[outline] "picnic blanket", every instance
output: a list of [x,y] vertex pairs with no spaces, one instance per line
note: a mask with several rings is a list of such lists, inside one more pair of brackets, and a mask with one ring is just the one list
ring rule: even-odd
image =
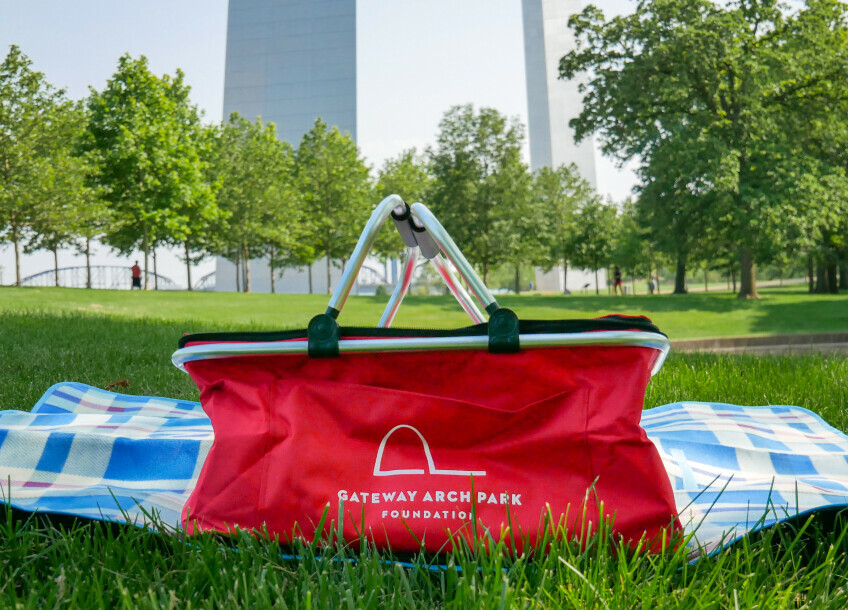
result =
[[[129,396],[71,382],[52,386],[30,412],[0,411],[0,487],[4,501],[18,509],[110,520],[163,529],[180,527],[180,513],[192,490],[213,440],[212,426],[198,403],[159,397]],[[713,552],[749,532],[813,510],[848,505],[848,437],[811,412],[796,406],[745,407],[719,403],[679,402],[643,411],[642,425],[657,448],[668,471],[684,531],[694,534],[689,543],[696,550]]]

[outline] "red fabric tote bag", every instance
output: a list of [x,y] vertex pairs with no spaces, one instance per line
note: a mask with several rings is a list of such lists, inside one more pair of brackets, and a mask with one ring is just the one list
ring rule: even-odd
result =
[[[646,318],[612,317],[572,321],[519,321],[511,311],[500,308],[437,221],[421,203],[410,208],[391,196],[375,210],[325,315],[316,316],[305,331],[203,334],[184,337],[173,361],[189,372],[201,391],[201,402],[212,423],[216,437],[183,515],[187,530],[263,529],[287,542],[295,536],[310,540],[340,526],[346,540],[355,541],[362,535],[393,551],[448,551],[454,538],[511,536],[517,546],[534,545],[543,531],[543,514],[577,534],[598,525],[601,513],[614,519],[614,530],[634,543],[644,536],[654,540],[679,527],[669,479],[658,454],[639,424],[646,384],[667,353],[668,341]],[[379,328],[340,328],[335,321],[376,231],[391,212],[411,252]],[[485,317],[458,282],[442,253],[454,264],[491,316],[488,322],[449,332],[387,328],[408,285],[419,252],[431,260],[475,321]]]

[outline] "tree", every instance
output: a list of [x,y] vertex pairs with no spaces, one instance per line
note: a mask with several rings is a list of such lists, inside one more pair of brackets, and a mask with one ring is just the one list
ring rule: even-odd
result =
[[848,249],[848,177],[841,168],[832,168],[832,173],[819,180],[809,180],[806,189],[808,199],[812,201],[817,213],[811,227],[811,238],[808,242],[815,266],[816,281],[814,291],[818,293],[838,293],[840,288],[837,273],[840,262]]
[[218,206],[215,193],[220,186],[215,169],[220,132],[218,126],[212,125],[199,126],[191,125],[184,137],[196,139],[194,144],[197,156],[192,165],[190,179],[194,187],[189,196],[179,199],[174,209],[175,217],[169,228],[166,240],[173,245],[181,247],[186,268],[187,290],[192,291],[191,265],[198,263],[214,250],[216,232],[226,219],[226,213]]
[[156,245],[177,240],[190,233],[191,214],[181,213],[201,202],[209,202],[208,188],[198,148],[199,115],[196,107],[190,103],[188,87],[180,70],[173,76],[158,77],[152,74],[144,55],[136,60],[125,54],[119,61],[117,70],[102,92],[92,91],[88,100],[89,118],[84,149],[96,159],[98,168],[93,181],[112,211],[115,223],[104,239],[108,244],[125,254],[137,249],[144,253],[145,289],[148,285],[148,259]]
[[20,248],[35,218],[35,204],[57,177],[50,169],[49,152],[54,141],[55,121],[62,117],[62,108],[68,107],[63,92],[52,87],[46,80],[43,74],[32,69],[32,62],[13,44],[0,67],[0,241],[12,242],[15,258],[16,285],[21,286]]
[[[793,255],[807,253],[815,270],[811,274],[811,291],[838,292],[839,288],[848,288],[848,226],[846,200],[846,174],[848,170],[848,122],[839,119],[848,116],[848,97],[844,96],[845,79],[838,81],[824,79],[805,88],[799,94],[787,96],[780,114],[781,127],[801,151],[793,156],[792,173],[784,172],[785,182],[795,189],[795,196],[807,205],[799,214],[804,220],[800,237],[791,241]],[[832,53],[821,57],[815,54],[822,46],[820,24],[797,20],[794,26],[797,34],[792,42],[801,53],[813,54],[805,59],[807,63],[832,64]],[[848,63],[845,59],[845,49],[848,45],[848,28],[832,14],[830,36],[839,38],[833,45],[842,48],[843,72],[848,71]],[[798,83],[804,83],[807,75],[804,71],[795,75]],[[811,104],[820,108],[818,113],[808,112]],[[838,284],[836,280],[838,267],[842,268]],[[822,117],[825,108],[829,113]],[[811,36],[818,40],[810,41]]]
[[533,195],[540,212],[547,220],[542,226],[542,231],[536,238],[542,248],[540,263],[542,267],[548,270],[561,263],[564,270],[564,282],[563,286],[566,291],[568,268],[569,263],[575,255],[577,244],[577,214],[579,209],[590,202],[597,195],[590,184],[581,177],[576,165],[555,168],[541,167],[534,176]]
[[440,123],[436,148],[429,151],[434,182],[431,198],[434,210],[451,229],[452,235],[469,260],[482,269],[484,281],[488,281],[489,268],[504,259],[503,240],[513,221],[514,203],[524,197],[529,183],[528,171],[521,159],[521,148],[524,138],[523,126],[516,120],[509,120],[492,108],[481,108],[478,113],[471,105],[451,107]]
[[[305,214],[304,227],[314,257],[326,256],[327,290],[331,293],[331,265],[333,260],[344,260],[352,251],[371,210],[371,189],[368,170],[355,143],[348,133],[342,134],[336,126],[330,127],[319,117],[311,130],[304,135],[295,155],[297,188],[301,194]],[[313,258],[309,260],[310,278],[310,293],[312,289],[311,263]]]
[[679,129],[674,135],[658,143],[650,158],[639,170],[642,182],[638,189],[637,212],[640,223],[649,230],[651,241],[656,244],[659,250],[671,257],[675,264],[674,295],[687,293],[686,280],[687,265],[702,255],[716,239],[717,221],[732,204],[732,192],[736,169],[732,164],[722,164],[723,156],[711,154],[720,144],[696,129]]
[[264,243],[269,262],[270,282],[271,292],[275,294],[276,270],[297,265],[299,261],[313,257],[312,248],[308,242],[308,225],[305,221],[306,214],[300,194],[297,190],[295,182],[296,174],[294,152],[289,144],[282,144],[283,153],[280,157],[277,182],[274,188],[274,196],[264,214],[263,227],[260,231],[260,237]]
[[508,193],[509,206],[501,211],[499,220],[495,227],[500,237],[498,258],[502,264],[510,265],[514,271],[514,291],[518,294],[521,288],[521,267],[527,264],[537,264],[545,259],[544,244],[540,237],[544,232],[547,220],[545,209],[533,195],[533,179],[526,166],[522,162],[505,164],[501,171],[496,174],[490,179],[492,191],[496,193]]
[[[274,123],[263,124],[260,117],[253,123],[234,112],[222,129],[216,161],[217,174],[220,180],[220,188],[217,193],[218,204],[228,220],[220,228],[218,252],[237,264],[237,278],[241,275],[241,289],[249,293],[251,288],[250,260],[266,254],[271,249],[281,250],[289,246],[291,239],[291,229],[297,224],[290,186],[294,178],[293,152],[289,144],[278,140]],[[272,261],[277,260],[271,251]]]
[[574,263],[581,268],[592,269],[595,273],[595,280],[596,294],[599,294],[598,270],[607,266],[611,263],[614,231],[617,223],[617,213],[615,207],[605,204],[595,197],[583,205],[580,209],[577,216],[577,246],[575,250]]
[[85,230],[83,223],[89,221],[97,224],[96,219],[90,218],[92,191],[85,185],[87,168],[85,158],[77,153],[84,128],[84,112],[81,105],[67,103],[55,106],[50,113],[51,136],[42,148],[41,155],[47,161],[36,184],[31,184],[32,194],[30,236],[24,251],[48,250],[53,253],[55,286],[59,286],[58,267],[58,249],[76,244],[76,239],[80,232]]
[[653,248],[647,229],[641,224],[639,214],[633,201],[627,200],[623,205],[621,213],[618,218],[613,243],[612,260],[622,268],[631,279],[631,292],[635,294],[635,277],[650,277],[653,260]]
[[[720,180],[716,188],[733,201],[725,213],[710,217],[737,247],[741,271],[740,298],[757,298],[754,261],[768,258],[786,238],[780,233],[784,225],[771,220],[796,216],[792,200],[775,192],[773,170],[775,162],[795,160],[800,147],[783,131],[780,109],[803,110],[808,120],[826,120],[835,100],[845,96],[846,66],[846,6],[837,0],[809,0],[804,7],[789,15],[776,0],[737,0],[724,5],[705,0],[644,0],[632,15],[607,19],[592,5],[569,21],[579,41],[578,48],[562,58],[559,73],[564,79],[590,73],[580,116],[571,123],[578,139],[599,131],[604,152],[626,159],[639,155],[648,164],[663,143],[681,137],[683,142],[698,142],[698,132],[717,145],[711,151],[710,167],[727,169],[722,178],[731,177],[730,188]],[[705,186],[714,183],[713,175],[699,176]]]
[[[73,212],[74,216],[73,241],[77,251],[85,256],[86,263],[86,288],[91,289],[92,285],[90,253],[92,241],[101,237],[107,228],[112,225],[111,211],[94,189],[86,186],[80,197],[76,200]],[[93,171],[84,159],[86,169],[83,170],[86,175],[90,175]]]
[[[401,152],[398,156],[386,160],[377,177],[374,200],[379,201],[392,194],[399,194],[409,206],[416,202],[426,202],[433,184],[433,179],[429,171],[426,159],[417,153],[416,149],[412,148]],[[382,230],[375,243],[374,248],[375,253],[385,258],[397,257],[402,254],[404,246],[396,230],[393,225],[387,230]]]

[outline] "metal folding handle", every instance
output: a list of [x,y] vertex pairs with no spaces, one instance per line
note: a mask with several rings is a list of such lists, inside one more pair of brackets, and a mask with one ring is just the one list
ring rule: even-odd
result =
[[[594,332],[547,334],[526,334],[519,337],[522,349],[589,346],[628,346],[654,349],[659,352],[651,372],[652,376],[659,371],[670,349],[670,344],[667,336],[654,332],[632,331],[598,331]],[[488,337],[480,335],[452,337],[411,337],[360,339],[347,339],[337,349],[342,354],[485,349],[490,345]],[[173,364],[184,371],[187,363],[204,360],[245,356],[289,354],[303,354],[309,352],[308,341],[295,340],[291,341],[203,343],[182,348],[176,351],[172,357]]]
[[325,314],[336,320],[341,311],[362,265],[370,250],[380,230],[392,211],[396,209],[401,213],[405,210],[407,206],[400,196],[392,194],[385,198],[374,210],[365,226],[346,266],[343,271],[341,279],[332,294]]
[[401,280],[397,283],[377,327],[386,327],[390,326],[410,285],[419,253],[430,262],[453,296],[475,324],[486,322],[486,317],[475,304],[473,299],[458,281],[449,264],[443,258],[440,247],[433,239],[420,221],[412,216],[411,209],[407,205],[401,213],[396,207],[391,213],[392,218],[403,241],[408,248],[407,258],[402,269]]
[[449,261],[454,265],[461,277],[468,285],[474,295],[490,316],[499,309],[496,299],[458,247],[448,233],[435,216],[424,204],[419,202],[412,205],[411,210],[413,223],[423,226],[438,245]]
[[519,351],[519,322],[514,312],[499,307],[494,297],[435,216],[421,202],[408,207],[398,195],[390,195],[376,207],[365,227],[337,286],[332,295],[326,312],[313,318],[307,327],[307,344],[310,357],[326,358],[340,356],[340,330],[336,321],[349,294],[354,281],[384,222],[392,214],[402,238],[410,249],[401,277],[380,320],[381,327],[390,325],[411,282],[419,250],[430,259],[454,296],[476,324],[486,320],[468,294],[455,277],[450,267],[441,257],[440,249],[455,267],[489,315],[488,330],[488,346],[491,353],[511,353]]
[[442,250],[483,306],[490,315],[499,308],[494,297],[473,269],[447,232],[428,208],[419,202],[410,207],[397,195],[390,195],[381,202],[372,213],[343,272],[342,276],[331,297],[326,312],[332,319],[337,319],[349,295],[356,277],[385,221],[392,216],[402,239],[409,249],[399,281],[381,318],[379,327],[390,325],[410,284],[419,253],[430,260],[457,300],[475,323],[481,323],[486,320],[441,256]]

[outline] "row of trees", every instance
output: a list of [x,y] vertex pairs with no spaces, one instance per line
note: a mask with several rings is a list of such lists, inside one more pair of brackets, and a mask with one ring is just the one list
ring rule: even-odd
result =
[[[521,286],[520,270],[528,266],[600,269],[616,263],[631,277],[654,277],[660,265],[676,268],[675,292],[685,292],[687,270],[719,268],[741,278],[740,297],[756,297],[755,263],[781,265],[805,258],[820,291],[837,291],[836,279],[848,284],[848,33],[845,5],[837,0],[811,0],[792,13],[770,0],[744,0],[718,5],[706,0],[645,0],[632,15],[607,20],[592,6],[570,20],[580,44],[560,62],[562,78],[584,78],[584,111],[572,124],[579,139],[596,133],[606,154],[642,161],[636,199],[617,207],[601,200],[573,167],[544,168],[532,174],[522,160],[523,126],[492,109],[458,105],[444,115],[435,144],[422,153],[410,150],[387,162],[373,177],[352,139],[318,120],[296,148],[278,140],[273,126],[234,115],[223,125],[203,125],[179,71],[174,77],[152,75],[145,59],[122,58],[112,80],[81,103],[68,102],[13,46],[0,70],[0,238],[26,249],[76,246],[86,251],[94,237],[125,253],[137,249],[154,259],[157,246],[180,247],[190,279],[191,262],[214,253],[236,262],[239,286],[250,290],[250,259],[267,258],[273,286],[276,269],[309,266],[318,258],[327,257],[328,287],[331,264],[343,264],[374,204],[391,192],[430,204],[486,279],[494,267],[514,269],[516,290]],[[401,254],[402,242],[387,228],[377,241],[377,253],[387,258]]]
[[[487,277],[492,266],[510,264],[518,271],[525,264],[551,266],[560,263],[599,268],[608,263],[608,239],[616,209],[604,205],[574,168],[545,169],[532,176],[521,159],[524,128],[492,109],[457,106],[444,115],[436,147],[420,155],[413,149],[387,161],[374,180],[352,138],[318,120],[296,148],[278,139],[273,125],[232,115],[224,125],[204,125],[181,73],[159,77],[151,73],[146,60],[123,56],[107,85],[81,102],[70,102],[39,73],[17,47],[12,47],[0,68],[3,179],[0,183],[0,238],[14,245],[17,283],[21,283],[20,251],[52,250],[58,268],[58,249],[74,246],[89,255],[92,239],[100,240],[124,254],[141,251],[147,272],[151,261],[155,276],[157,247],[178,247],[186,264],[187,282],[191,287],[191,265],[206,255],[222,255],[236,263],[239,287],[250,291],[252,259],[268,259],[272,284],[280,268],[309,266],[318,258],[326,257],[328,286],[331,264],[343,264],[374,204],[389,193],[399,193],[409,201],[425,200],[440,214],[470,258]],[[404,245],[389,227],[377,242],[376,254],[386,257],[399,256]]]
[[561,78],[572,79],[585,75],[583,112],[571,124],[579,139],[597,133],[605,154],[640,161],[637,215],[655,247],[673,259],[676,269],[676,292],[684,291],[686,270],[698,261],[735,261],[741,271],[740,297],[756,297],[755,263],[784,264],[789,257],[807,257],[810,277],[816,274],[820,291],[836,291],[837,267],[841,267],[841,287],[848,288],[848,44],[848,5],[839,0],[806,0],[794,10],[776,0],[645,0],[629,15],[606,19],[600,10],[591,5],[569,21],[579,44],[559,62]]
[[239,263],[244,289],[250,289],[249,259],[267,255],[273,264],[306,264],[323,255],[338,259],[353,230],[343,219],[350,216],[356,223],[373,203],[369,172],[350,137],[318,120],[297,150],[277,139],[274,126],[233,115],[225,125],[204,125],[181,72],[160,77],[151,73],[146,58],[121,57],[116,72],[102,91],[92,90],[88,98],[75,103],[49,84],[15,45],[0,66],[0,242],[12,243],[16,264],[16,283],[21,284],[20,252],[52,250],[56,261],[60,248],[75,247],[88,256],[92,240],[98,239],[125,255],[138,250],[144,255],[145,288],[151,259],[155,278],[157,247],[177,247],[183,254],[190,288],[192,263],[210,254],[221,254]]

